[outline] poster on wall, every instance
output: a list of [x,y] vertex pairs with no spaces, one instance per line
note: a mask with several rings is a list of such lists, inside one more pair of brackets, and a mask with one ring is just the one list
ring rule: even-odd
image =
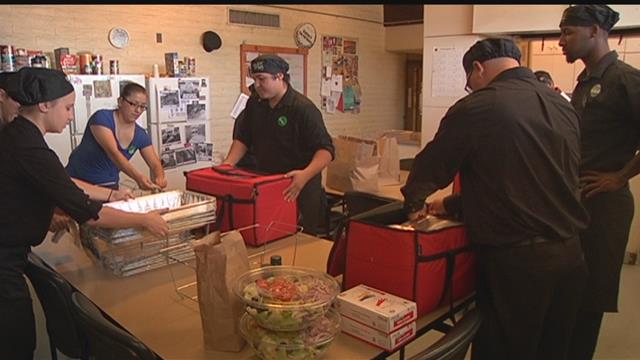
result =
[[432,72],[431,97],[448,97],[459,98],[466,95],[464,89],[466,81],[466,75],[463,69],[460,65],[464,52],[464,50],[454,47],[433,47],[433,59]]
[[362,92],[359,82],[358,73],[358,41],[355,39],[336,36],[325,36],[322,36],[322,54],[321,87],[320,91],[322,99],[322,109],[328,113],[343,112],[359,113],[360,111]]

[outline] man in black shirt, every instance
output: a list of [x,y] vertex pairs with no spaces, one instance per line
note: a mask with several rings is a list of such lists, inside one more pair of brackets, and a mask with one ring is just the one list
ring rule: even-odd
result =
[[578,83],[572,94],[572,104],[581,118],[580,126],[582,138],[580,174],[583,202],[590,215],[589,227],[581,233],[581,241],[589,271],[583,306],[579,313],[571,349],[572,359],[591,359],[594,353],[604,312],[617,312],[618,292],[622,264],[634,212],[634,204],[628,181],[640,172],[640,156],[636,153],[640,144],[640,71],[619,60],[616,52],[609,49],[608,40],[609,31],[619,19],[619,14],[605,5],[577,5],[565,9],[560,23],[561,35],[559,42],[568,62],[572,63],[579,59],[584,62],[585,69],[578,77]]
[[402,189],[405,199],[405,208],[411,219],[425,214],[425,197],[451,183],[456,173],[460,172],[462,217],[468,228],[471,242],[478,250],[477,305],[486,317],[473,344],[473,359],[565,359],[569,341],[586,274],[577,232],[586,226],[587,215],[580,203],[578,195],[579,135],[577,115],[569,103],[557,93],[538,81],[529,68],[519,66],[520,52],[515,43],[506,39],[487,39],[475,43],[464,56],[463,63],[467,76],[467,86],[474,91],[451,107],[441,122],[435,137],[416,157],[406,184]]
[[251,74],[254,80],[255,90],[259,97],[256,101],[249,100],[244,111],[244,116],[224,163],[234,165],[239,161],[249,148],[254,152],[257,171],[273,174],[281,172],[294,179],[284,193],[286,201],[298,201],[304,231],[311,234],[318,234],[323,230],[326,208],[326,196],[321,184],[321,172],[334,158],[334,148],[331,138],[326,129],[320,111],[309,99],[292,88],[289,83],[288,64],[277,55],[262,55],[251,61]]

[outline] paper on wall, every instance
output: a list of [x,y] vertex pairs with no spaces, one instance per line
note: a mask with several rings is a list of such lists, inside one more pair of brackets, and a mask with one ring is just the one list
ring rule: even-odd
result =
[[342,92],[343,90],[343,86],[342,82],[343,78],[342,75],[333,75],[331,78],[331,91],[338,92]]
[[331,78],[332,74],[332,66],[325,66],[325,77],[327,78]]
[[321,88],[321,96],[330,96],[331,94],[331,79],[322,79]]
[[234,119],[236,119],[246,106],[247,101],[249,98],[249,96],[241,92],[237,99],[230,114],[230,116]]

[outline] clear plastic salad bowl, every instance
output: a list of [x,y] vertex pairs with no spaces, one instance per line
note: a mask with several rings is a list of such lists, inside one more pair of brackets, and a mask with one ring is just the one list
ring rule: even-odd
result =
[[266,266],[248,272],[240,276],[236,282],[234,292],[245,303],[247,313],[251,315],[260,326],[277,331],[296,331],[311,326],[313,322],[323,317],[340,291],[339,285],[335,279],[326,273],[311,269],[292,266]]
[[340,316],[335,309],[331,308],[323,317],[305,329],[300,331],[275,331],[266,329],[258,325],[256,321],[249,314],[245,313],[240,320],[240,331],[242,335],[255,351],[259,358],[266,360],[299,360],[316,359],[326,352],[328,348],[340,330]]

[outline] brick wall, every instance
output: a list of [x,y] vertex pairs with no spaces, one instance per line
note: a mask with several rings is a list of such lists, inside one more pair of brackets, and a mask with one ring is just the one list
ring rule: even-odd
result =
[[[180,57],[191,56],[196,57],[197,75],[210,77],[212,83],[211,94],[212,137],[216,150],[226,152],[230,144],[233,122],[229,114],[239,92],[240,80],[239,47],[241,43],[288,47],[295,47],[293,33],[296,26],[303,22],[312,22],[316,27],[318,38],[308,57],[308,95],[319,107],[320,99],[321,34],[340,35],[359,39],[359,72],[363,95],[361,114],[324,114],[327,127],[332,135],[344,134],[359,135],[386,128],[402,128],[405,68],[405,55],[384,51],[383,5],[291,5],[285,6],[225,5],[0,5],[0,44],[12,44],[17,47],[52,52],[54,48],[67,47],[74,53],[85,51],[102,54],[108,72],[108,60],[118,58],[122,74],[149,73],[156,62],[163,72],[165,52],[178,52]],[[227,24],[227,7],[278,14],[281,18],[281,29],[268,29]],[[129,46],[123,49],[113,48],[108,41],[108,31],[115,26],[126,28],[130,36]],[[203,50],[201,44],[201,34],[209,30],[217,32],[222,38],[223,47],[210,53]],[[163,34],[163,43],[157,44],[154,35],[159,32]]]

